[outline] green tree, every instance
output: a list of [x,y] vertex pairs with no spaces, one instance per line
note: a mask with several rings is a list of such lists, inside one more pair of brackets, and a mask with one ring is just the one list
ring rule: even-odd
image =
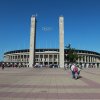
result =
[[65,59],[70,63],[76,62],[78,58],[78,54],[76,53],[75,48],[72,48],[70,43],[67,47],[66,45],[65,47],[67,50],[66,55],[67,53],[67,57],[65,54]]

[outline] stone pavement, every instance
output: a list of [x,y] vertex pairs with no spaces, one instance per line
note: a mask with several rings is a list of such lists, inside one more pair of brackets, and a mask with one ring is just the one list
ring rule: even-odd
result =
[[100,69],[93,69],[95,68],[89,69],[83,69],[81,72],[81,78],[77,80],[71,78],[71,74],[70,70],[67,70],[55,68],[5,68],[5,70],[0,69],[0,100],[100,100]]

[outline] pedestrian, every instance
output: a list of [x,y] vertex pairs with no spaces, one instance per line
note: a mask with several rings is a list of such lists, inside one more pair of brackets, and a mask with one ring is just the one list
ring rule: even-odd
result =
[[3,71],[5,66],[3,62],[2,67],[2,69]]
[[72,73],[72,78],[75,78],[75,71],[74,73],[75,64],[73,63],[70,68]]

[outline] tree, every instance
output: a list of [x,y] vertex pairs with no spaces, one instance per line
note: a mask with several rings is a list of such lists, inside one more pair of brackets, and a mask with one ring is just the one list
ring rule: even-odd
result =
[[76,62],[78,58],[78,54],[76,53],[75,48],[71,48],[71,44],[67,45],[69,46],[65,46],[67,49],[67,53],[66,51],[67,57],[65,54],[65,59],[67,59],[67,61],[71,63]]

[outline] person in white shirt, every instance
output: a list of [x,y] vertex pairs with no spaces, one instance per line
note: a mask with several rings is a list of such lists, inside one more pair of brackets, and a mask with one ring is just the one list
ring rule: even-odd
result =
[[72,64],[71,66],[72,78],[75,78],[75,71],[74,73],[75,64]]
[[71,69],[71,71],[73,71],[75,67],[75,64],[72,64]]

